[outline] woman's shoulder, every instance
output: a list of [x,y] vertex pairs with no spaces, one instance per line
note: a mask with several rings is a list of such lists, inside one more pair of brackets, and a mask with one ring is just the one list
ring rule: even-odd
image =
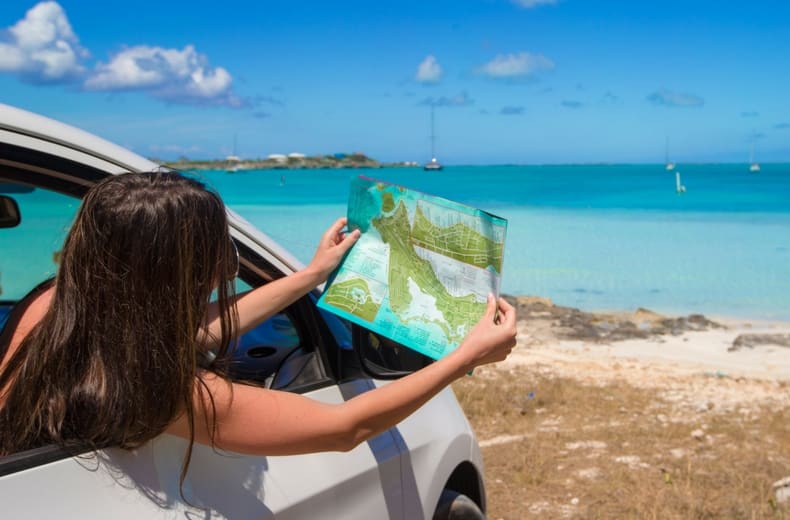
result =
[[[49,308],[54,295],[55,287],[53,285],[33,296],[32,300],[28,302],[24,308],[19,312],[23,313],[15,319],[14,322],[8,321],[7,326],[13,328],[9,331],[10,335],[10,340],[5,354],[0,362],[0,367],[4,366],[7,361],[16,351],[21,343],[30,332],[43,317]],[[8,337],[5,330],[3,336]]]

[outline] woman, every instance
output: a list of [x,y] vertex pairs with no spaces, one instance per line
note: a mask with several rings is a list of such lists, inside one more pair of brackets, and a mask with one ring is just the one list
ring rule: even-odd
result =
[[[333,450],[345,451],[397,424],[455,379],[479,365],[504,359],[515,344],[515,311],[506,301],[489,298],[487,313],[452,354],[411,375],[337,405],[324,404],[300,395],[234,383],[224,377],[222,368],[234,339],[324,282],[360,233],[343,234],[345,219],[338,220],[322,237],[313,259],[305,269],[237,297],[232,290],[238,258],[229,233],[224,205],[218,196],[198,182],[171,172],[114,176],[99,183],[87,193],[66,240],[54,288],[40,296],[23,320],[36,326],[20,327],[0,365],[0,456],[47,444],[96,448],[108,446],[135,448],[165,431],[188,439],[190,448],[195,441],[247,454],[281,455]],[[217,353],[209,368],[199,368],[207,348]],[[182,480],[190,458],[188,453],[182,473]],[[208,304],[215,289],[217,302]]]

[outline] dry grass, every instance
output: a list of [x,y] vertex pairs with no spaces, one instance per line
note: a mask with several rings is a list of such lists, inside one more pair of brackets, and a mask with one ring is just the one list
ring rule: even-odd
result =
[[620,382],[592,385],[570,378],[541,374],[538,370],[521,368],[508,371],[490,368],[458,382],[453,387],[483,446],[490,519],[551,518],[767,518],[790,519],[790,505],[776,505],[771,483],[790,475],[790,409],[766,409],[757,404],[732,410],[690,410],[661,399],[658,392]]

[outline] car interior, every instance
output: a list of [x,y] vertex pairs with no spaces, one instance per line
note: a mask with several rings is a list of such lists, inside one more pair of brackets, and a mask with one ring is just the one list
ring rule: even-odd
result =
[[[324,311],[317,310],[314,304],[315,296],[309,295],[284,311],[274,316],[240,338],[228,369],[232,378],[267,387],[302,392],[327,383],[329,371],[339,380],[364,374],[385,379],[398,378],[431,362],[429,358],[361,328],[354,326],[354,343],[361,347],[355,353],[352,348],[352,337],[347,323]],[[88,187],[74,185],[56,177],[35,176],[37,187],[25,183],[32,172],[0,167],[0,251],[4,251],[0,258],[0,353],[4,351],[18,319],[39,291],[51,284],[56,272],[61,246],[79,205],[79,198]],[[236,291],[240,293],[283,275],[248,248],[237,242],[242,259],[240,271],[236,280]],[[331,348],[315,349],[328,340],[335,340]],[[337,356],[327,357],[327,351],[337,352]],[[323,319],[314,319],[319,311]]]
[[[62,244],[80,201],[69,195],[0,179],[0,250],[4,251],[0,258],[0,355],[4,354],[22,315],[36,297],[53,285]],[[309,386],[326,377],[316,357],[316,334],[309,333],[308,326],[298,315],[299,302],[240,337],[228,369],[233,379],[274,388],[302,391],[301,387]],[[260,259],[250,259],[252,250],[237,245],[246,257],[236,281],[237,294],[280,275]]]

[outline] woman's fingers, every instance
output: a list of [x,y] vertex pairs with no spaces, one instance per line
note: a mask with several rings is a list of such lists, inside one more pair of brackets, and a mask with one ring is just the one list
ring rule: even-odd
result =
[[471,366],[477,366],[493,362],[501,361],[506,358],[516,344],[516,313],[514,307],[503,299],[499,299],[489,296],[487,307],[479,322],[475,325],[462,343],[463,347],[470,357]]
[[493,322],[495,318],[497,311],[497,301],[493,294],[489,293],[487,297],[487,303],[486,310],[484,314],[484,318],[488,321]]
[[310,265],[315,271],[319,273],[321,280],[326,280],[331,271],[335,269],[343,257],[360,236],[359,229],[346,234],[342,231],[347,224],[347,220],[344,216],[334,222],[325,232],[322,236]]
[[360,230],[354,230],[343,237],[339,237],[339,241],[335,245],[338,250],[338,262],[360,237]]
[[500,324],[506,327],[515,327],[516,321],[516,315],[515,308],[508,302],[503,298],[499,298],[498,304],[499,312],[499,318]]
[[335,221],[325,233],[324,238],[327,242],[336,243],[342,238],[341,230],[347,225],[347,217],[341,217]]

